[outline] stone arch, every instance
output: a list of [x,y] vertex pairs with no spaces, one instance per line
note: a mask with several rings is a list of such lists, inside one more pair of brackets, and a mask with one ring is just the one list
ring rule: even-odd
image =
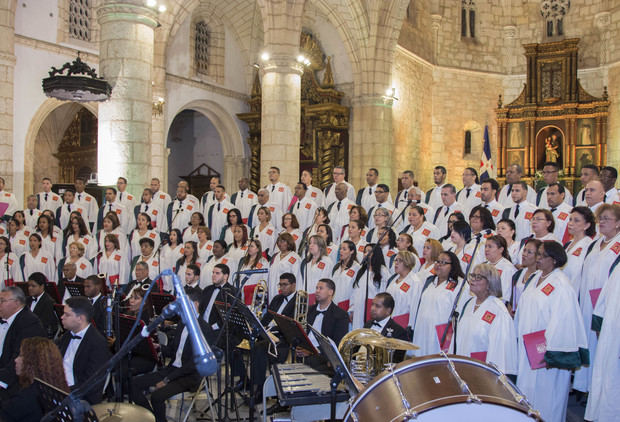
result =
[[[35,180],[34,178],[35,154],[36,141],[40,130],[46,120],[56,110],[69,104],[72,108],[74,113],[68,113],[72,116],[82,107],[90,111],[93,115],[98,116],[98,108],[96,104],[90,103],[73,103],[65,102],[54,99],[48,98],[41,105],[34,115],[30,122],[25,139],[24,162],[24,198],[33,193]],[[69,119],[62,131],[64,134],[64,130],[70,123]]]
[[[224,185],[230,190],[237,186],[237,181],[239,177],[243,176],[247,168],[247,154],[242,134],[233,116],[225,109],[214,101],[208,100],[196,100],[188,103],[177,109],[171,116],[177,117],[183,110],[193,110],[205,116],[213,125],[217,131],[221,141],[224,160],[223,173],[223,179]],[[165,131],[167,140],[174,117],[167,122],[167,126]]]

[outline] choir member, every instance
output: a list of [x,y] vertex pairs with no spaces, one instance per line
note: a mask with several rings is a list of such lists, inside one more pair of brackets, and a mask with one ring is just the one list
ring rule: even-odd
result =
[[257,212],[258,224],[252,228],[249,237],[256,240],[260,241],[264,253],[266,257],[270,257],[274,252],[277,235],[275,226],[271,222],[272,215],[268,207],[260,207]]
[[131,260],[140,255],[141,251],[140,245],[140,241],[145,238],[151,239],[153,241],[155,250],[159,250],[160,244],[160,237],[158,232],[153,229],[150,215],[146,213],[139,213],[136,219],[137,221],[137,228],[133,230],[129,236],[129,241],[131,253],[130,258]]
[[353,329],[362,328],[368,319],[372,300],[378,293],[386,291],[387,287],[387,283],[390,277],[389,271],[385,263],[384,256],[379,248],[375,248],[375,244],[368,244],[365,251],[368,256],[358,272],[353,285],[352,299],[350,303],[349,312],[352,315],[351,320]]
[[42,241],[41,236],[37,233],[32,233],[29,238],[29,243],[30,251],[26,252],[20,259],[20,264],[22,272],[22,280],[26,280],[29,275],[35,272],[40,272],[44,274],[50,282],[51,281],[56,282],[57,278],[56,269],[54,258],[50,253],[41,248]]
[[302,282],[298,284],[300,289],[308,292],[308,306],[315,304],[315,298],[314,293],[318,280],[325,278],[331,278],[331,274],[333,267],[333,262],[329,257],[327,253],[327,246],[325,240],[318,234],[310,237],[308,244],[308,255],[302,261],[300,265],[300,271],[302,278]]
[[331,278],[334,282],[336,286],[336,292],[334,296],[334,302],[345,311],[349,311],[350,301],[352,292],[353,284],[360,267],[360,265],[356,257],[356,247],[352,240],[344,240],[340,246],[340,259],[334,267],[332,271]]

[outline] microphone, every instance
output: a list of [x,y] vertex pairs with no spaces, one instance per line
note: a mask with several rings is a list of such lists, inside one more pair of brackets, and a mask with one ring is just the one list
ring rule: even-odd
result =
[[216,357],[207,342],[201,330],[197,319],[194,305],[189,300],[181,284],[179,277],[170,269],[163,270],[160,276],[171,276],[177,297],[176,301],[180,304],[177,310],[181,317],[188,331],[192,346],[194,357],[194,362],[199,374],[204,377],[214,374],[218,369]]
[[113,337],[112,322],[112,298],[108,297],[106,300],[106,316],[104,334],[108,337]]
[[261,269],[255,269],[239,271],[236,273],[241,274],[248,275],[255,274],[268,273],[270,269],[264,268]]

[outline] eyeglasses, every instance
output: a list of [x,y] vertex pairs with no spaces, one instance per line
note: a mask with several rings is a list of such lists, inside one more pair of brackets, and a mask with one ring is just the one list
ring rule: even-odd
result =
[[599,216],[599,221],[614,221],[617,219],[614,217],[601,216],[600,218]]
[[281,287],[285,287],[290,285],[292,283],[285,282],[287,283],[279,283],[278,286]]
[[451,261],[442,261],[438,260],[437,262],[436,260],[436,264],[443,265],[451,265]]
[[480,274],[471,274],[470,277],[470,279],[475,281],[488,280],[486,277]]
[[532,221],[540,222],[547,221],[547,219],[543,217],[541,218],[532,218]]

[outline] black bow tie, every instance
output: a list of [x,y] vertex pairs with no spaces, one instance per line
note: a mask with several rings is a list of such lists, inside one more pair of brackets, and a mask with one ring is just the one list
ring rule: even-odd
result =
[[381,327],[381,324],[376,321],[372,321],[372,326],[373,326],[377,325],[375,326]]
[[32,302],[36,302],[38,298],[36,297],[32,297],[31,300],[32,298]]
[[327,310],[328,309],[324,310],[321,310],[323,311],[318,310],[318,307],[317,310],[317,316],[320,314],[324,314]]
[[71,340],[75,339],[80,340],[82,339],[82,336],[74,335],[75,334],[70,334],[70,336]]
[[7,324],[8,322],[6,320],[0,319],[0,324]]

